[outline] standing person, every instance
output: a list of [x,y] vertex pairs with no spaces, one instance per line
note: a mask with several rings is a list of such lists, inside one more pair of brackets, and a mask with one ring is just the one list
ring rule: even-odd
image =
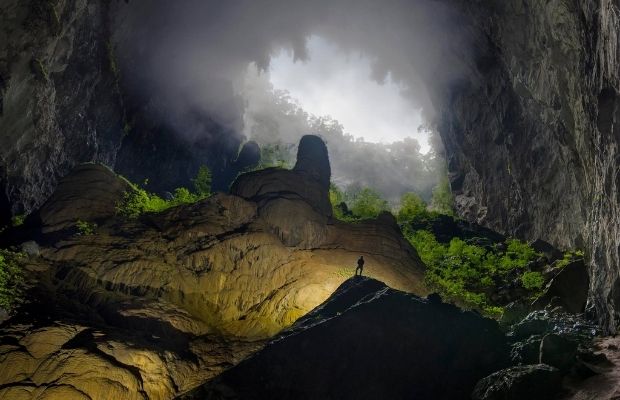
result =
[[365,263],[363,256],[360,256],[360,257],[357,262],[357,267],[355,271],[355,275],[357,276],[359,270],[359,276],[362,276],[363,269],[364,265],[364,261]]

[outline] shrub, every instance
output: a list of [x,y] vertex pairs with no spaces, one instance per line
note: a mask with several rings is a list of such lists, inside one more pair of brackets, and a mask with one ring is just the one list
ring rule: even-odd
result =
[[181,187],[175,189],[173,196],[170,200],[166,200],[153,193],[150,193],[134,184],[130,182],[128,182],[132,189],[124,193],[124,198],[117,206],[117,213],[128,218],[136,218],[143,213],[152,212],[160,212],[172,207],[178,206],[184,204],[191,204],[210,196],[211,174],[206,166],[202,166],[199,170],[197,176],[192,180],[196,189],[196,193],[190,192],[187,188]]
[[23,214],[19,214],[21,215],[16,215],[11,218],[11,224],[13,227],[17,227],[23,225],[25,221],[26,216]]
[[78,235],[93,235],[97,227],[97,224],[95,223],[80,220],[76,220],[76,227],[78,230]]
[[196,176],[192,181],[194,186],[195,192],[197,195],[206,197],[210,195],[211,193],[212,176],[211,172],[208,167],[204,166],[200,167]]
[[415,220],[418,217],[427,213],[427,206],[420,196],[415,193],[410,192],[402,195],[400,203],[400,208],[397,214],[397,219],[399,223],[403,223]]
[[20,253],[13,252],[5,249],[0,249],[0,307],[10,313],[16,305],[23,301],[23,283],[24,281],[22,268],[20,266],[19,261],[24,256]]
[[432,191],[431,209],[439,213],[452,216],[454,215],[454,198],[452,194],[448,178],[447,176],[443,176],[437,185]]
[[380,194],[375,190],[368,188],[364,188],[355,194],[351,203],[351,211],[355,217],[365,219],[374,218],[384,211],[388,211],[389,207],[387,201],[381,198]]
[[[415,231],[405,226],[404,232],[405,236],[417,251],[421,259],[427,265],[426,278],[427,284],[449,300],[468,307],[477,309],[490,316],[496,317],[501,315],[503,309],[492,302],[488,296],[489,289],[496,285],[506,285],[515,278],[511,273],[515,268],[524,269],[538,254],[526,243],[513,239],[507,241],[506,250],[502,252],[498,247],[493,250],[488,250],[484,247],[465,242],[459,238],[454,238],[447,244],[439,243],[431,232],[424,230]],[[526,289],[532,291],[540,290],[544,284],[544,279],[541,273],[527,271],[521,275],[521,282]]]
[[532,261],[541,255],[535,252],[535,250],[528,244],[515,239],[510,239],[506,241],[507,245],[507,249],[504,255],[500,260],[500,265],[504,270],[523,269]]
[[543,275],[539,272],[533,271],[527,271],[522,274],[521,279],[522,284],[525,289],[530,290],[541,290],[545,282]]

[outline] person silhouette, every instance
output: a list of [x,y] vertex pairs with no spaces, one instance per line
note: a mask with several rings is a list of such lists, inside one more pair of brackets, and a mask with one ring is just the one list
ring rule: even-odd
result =
[[357,267],[355,271],[355,275],[357,276],[359,270],[359,276],[362,276],[363,269],[364,265],[364,261],[365,263],[363,256],[360,256],[360,257],[357,262]]

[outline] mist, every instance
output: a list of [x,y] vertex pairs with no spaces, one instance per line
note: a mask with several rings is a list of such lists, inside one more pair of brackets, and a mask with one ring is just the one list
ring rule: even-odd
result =
[[199,119],[207,118],[222,127],[217,131],[264,143],[294,143],[301,135],[309,133],[321,134],[328,143],[336,183],[343,185],[371,185],[392,199],[404,191],[413,190],[427,195],[437,179],[440,161],[429,161],[440,149],[423,156],[418,141],[407,139],[391,144],[368,143],[357,141],[336,121],[306,113],[292,98],[270,86],[267,76],[271,59],[281,51],[291,51],[295,60],[302,62],[309,57],[307,44],[310,37],[317,36],[348,54],[361,53],[371,61],[371,79],[383,84],[387,79],[401,87],[414,112],[420,113],[430,133],[438,111],[434,108],[433,100],[449,82],[458,82],[467,66],[461,65],[459,52],[471,52],[471,45],[455,14],[446,6],[430,0],[390,0],[382,2],[345,0],[304,2],[299,0],[240,1],[224,2],[191,0],[173,3],[161,0],[135,1],[117,4],[118,22],[112,27],[115,50],[128,94],[148,99],[154,118],[165,121],[178,135],[191,140],[214,134]]

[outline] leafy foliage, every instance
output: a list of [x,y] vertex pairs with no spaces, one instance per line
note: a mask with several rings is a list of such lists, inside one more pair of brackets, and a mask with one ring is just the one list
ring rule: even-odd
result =
[[9,312],[18,304],[23,300],[23,284],[24,280],[22,268],[20,266],[19,262],[23,255],[6,249],[0,249],[0,307]]
[[524,288],[533,292],[539,290],[545,282],[542,276],[539,272],[528,271],[528,265],[539,255],[527,244],[512,238],[506,242],[505,252],[498,247],[490,249],[468,243],[458,238],[454,238],[447,244],[439,243],[431,232],[424,230],[415,231],[405,228],[405,236],[416,249],[422,260],[427,266],[426,279],[428,285],[434,288],[441,294],[448,299],[472,308],[478,309],[491,316],[499,316],[502,312],[502,308],[492,303],[487,294],[492,287],[507,285],[513,278],[516,271]]
[[129,218],[136,218],[143,213],[154,212],[160,212],[170,208],[184,204],[191,204],[210,196],[210,184],[211,174],[207,167],[202,166],[199,170],[198,175],[192,180],[196,189],[195,193],[190,192],[187,188],[182,187],[176,188],[171,199],[167,200],[162,198],[156,194],[150,193],[134,184],[130,182],[131,190],[124,193],[124,198],[122,202],[116,206],[119,214]]
[[454,198],[452,194],[448,178],[445,174],[439,181],[436,187],[432,191],[431,209],[439,213],[446,215],[454,216]]
[[17,227],[23,225],[25,221],[26,216],[23,214],[18,214],[20,215],[16,215],[11,218],[11,224],[13,227]]
[[196,194],[200,196],[209,196],[211,193],[212,176],[211,172],[208,167],[203,165],[199,169],[196,177],[192,180]]
[[540,272],[534,271],[527,271],[521,276],[521,280],[523,287],[529,290],[540,290],[543,286],[545,281],[543,276]]
[[354,197],[351,202],[351,211],[355,217],[363,219],[374,218],[384,211],[389,211],[389,206],[387,201],[383,199],[377,191],[369,188],[364,188],[352,196]]
[[397,219],[399,223],[411,221],[427,212],[427,205],[418,194],[411,192],[402,195],[400,204],[400,208],[397,214]]
[[78,230],[78,234],[81,235],[85,236],[86,235],[90,235],[94,234],[94,233],[97,228],[97,224],[95,223],[90,222],[86,221],[78,220],[76,222],[76,227]]

